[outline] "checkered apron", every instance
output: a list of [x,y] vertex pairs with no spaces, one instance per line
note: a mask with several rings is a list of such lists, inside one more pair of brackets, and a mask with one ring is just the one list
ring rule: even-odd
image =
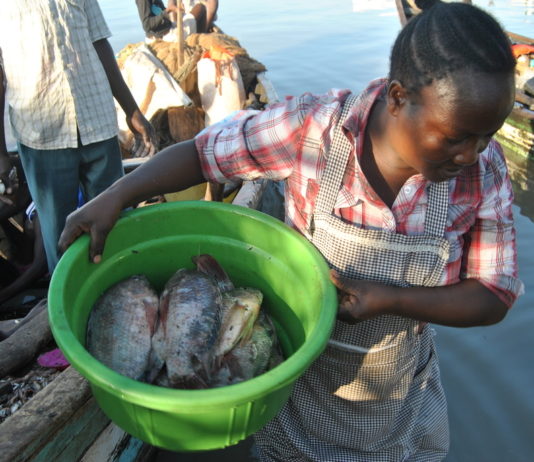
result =
[[[438,364],[431,330],[427,325],[421,332],[418,321],[391,315],[385,315],[351,325],[337,320],[328,347],[297,382],[291,397],[278,416],[259,432],[255,437],[261,461],[312,462],[430,462],[443,460],[448,450],[449,436],[445,396],[440,382]],[[432,183],[428,189],[428,207],[425,219],[425,235],[409,236],[378,230],[367,230],[345,222],[332,214],[352,146],[340,128],[356,99],[352,96],[346,103],[334,133],[334,138],[321,184],[313,220],[312,241],[333,268],[345,277],[375,281],[398,286],[437,286],[449,255],[449,245],[444,236],[448,204],[448,182]]]

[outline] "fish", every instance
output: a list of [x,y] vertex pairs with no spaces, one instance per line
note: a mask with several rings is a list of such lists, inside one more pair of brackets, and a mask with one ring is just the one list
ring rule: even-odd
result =
[[167,282],[160,297],[160,313],[158,325],[152,342],[154,362],[165,365],[170,386],[174,388],[199,389],[207,388],[214,361],[214,351],[221,325],[222,295],[217,283],[211,276],[199,271],[181,267]]
[[211,387],[220,387],[239,383],[254,378],[280,363],[283,359],[279,350],[275,328],[270,318],[265,312],[261,311],[256,322],[255,322],[249,339],[239,343],[229,352],[223,357],[220,366],[212,375]]
[[195,263],[198,270],[212,277],[217,283],[222,293],[223,300],[222,315],[222,322],[219,336],[215,350],[215,361],[219,361],[226,354],[240,341],[249,339],[255,322],[258,316],[263,300],[263,295],[261,291],[257,289],[248,287],[235,287],[229,276],[224,269],[214,257],[208,254],[204,254],[192,257],[192,261]]
[[262,292],[255,288],[244,287],[232,289],[228,292],[223,293],[223,318],[220,332],[215,351],[215,356],[216,360],[220,359],[237,345],[241,341],[247,341],[251,336],[255,322],[259,314],[263,298]]
[[136,380],[145,380],[149,373],[152,344],[151,340],[155,331],[158,317],[159,297],[145,275],[134,275],[113,285],[102,294],[94,305],[90,313],[87,326],[86,345],[88,350],[94,357],[107,366],[118,373]]

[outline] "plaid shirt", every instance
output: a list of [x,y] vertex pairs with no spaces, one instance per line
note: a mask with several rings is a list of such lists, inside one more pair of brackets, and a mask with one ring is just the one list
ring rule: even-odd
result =
[[[333,129],[343,103],[349,94],[349,90],[333,90],[327,94],[319,96],[307,93],[299,97],[291,97],[262,111],[241,111],[218,123],[207,128],[197,136],[196,143],[205,177],[221,182],[243,179],[268,178],[274,180],[286,180],[285,194],[286,222],[309,238],[309,226],[319,188],[319,184],[333,136]],[[503,154],[497,142],[492,141],[480,157],[478,164],[464,170],[461,175],[449,182],[450,202],[445,236],[450,243],[450,257],[439,285],[452,284],[466,278],[475,278],[491,290],[510,307],[523,290],[523,285],[517,278],[517,259],[512,210],[513,194]],[[401,189],[391,209],[387,207],[371,187],[362,171],[358,160],[362,153],[364,134],[370,110],[375,100],[385,88],[385,80],[378,80],[371,83],[345,123],[344,128],[355,146],[348,163],[343,186],[338,196],[334,213],[346,221],[365,228],[382,229],[407,235],[415,235],[424,233],[424,221],[428,198],[426,188],[429,183],[420,173],[408,179]]]
[[6,100],[9,105],[9,114],[15,137],[23,144],[35,149],[55,149],[78,147],[77,128],[83,145],[113,138],[118,132],[115,107],[110,86],[103,67],[92,44],[111,35],[105,22],[97,0],[13,0],[2,2],[0,18],[0,61],[6,77]]

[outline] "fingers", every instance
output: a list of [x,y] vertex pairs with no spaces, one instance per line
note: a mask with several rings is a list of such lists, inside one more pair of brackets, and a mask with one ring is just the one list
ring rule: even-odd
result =
[[91,236],[89,253],[91,261],[96,264],[100,263],[104,249],[105,241],[108,234],[108,231],[105,232],[101,230],[98,231],[93,227],[90,234]]
[[60,236],[58,243],[58,247],[59,251],[63,254],[72,243],[84,232],[81,228],[73,227],[69,224],[69,220],[67,218],[67,222]]
[[330,272],[330,278],[337,288],[345,292],[349,292],[349,288],[345,278],[342,277],[335,269],[331,269]]
[[136,135],[134,137],[134,141],[132,146],[131,151],[132,156],[137,158],[140,157],[145,157],[149,156],[150,157],[154,155],[156,151],[155,143],[147,136]]

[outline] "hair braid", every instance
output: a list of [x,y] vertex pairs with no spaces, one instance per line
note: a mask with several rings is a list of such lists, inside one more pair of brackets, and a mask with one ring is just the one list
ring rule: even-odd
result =
[[511,50],[509,39],[497,21],[490,15],[479,8],[468,4],[456,2],[448,3],[438,1],[411,20],[399,34],[392,48],[390,60],[390,79],[398,80],[411,91],[416,91],[432,82],[446,77],[456,71],[465,69],[477,72],[493,73],[497,72],[512,73],[515,67],[515,60]]

